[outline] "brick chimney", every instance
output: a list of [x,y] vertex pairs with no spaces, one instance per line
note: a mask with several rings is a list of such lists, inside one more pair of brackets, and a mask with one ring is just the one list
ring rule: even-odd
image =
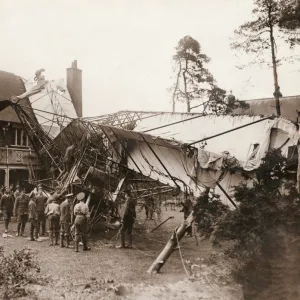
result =
[[67,68],[67,87],[74,106],[76,112],[78,117],[82,117],[82,70],[78,69],[77,66],[77,60],[73,60],[71,68]]

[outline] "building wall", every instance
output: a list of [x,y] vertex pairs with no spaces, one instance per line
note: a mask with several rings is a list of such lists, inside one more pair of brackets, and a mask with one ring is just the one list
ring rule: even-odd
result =
[[29,139],[21,125],[17,123],[0,122],[0,186],[3,185],[7,186],[11,184],[20,184],[22,180],[28,180],[34,170],[36,171],[39,167],[39,161],[37,156],[35,152],[32,148]]

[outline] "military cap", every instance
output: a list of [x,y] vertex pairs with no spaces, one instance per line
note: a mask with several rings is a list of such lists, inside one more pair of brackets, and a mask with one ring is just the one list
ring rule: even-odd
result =
[[81,193],[77,194],[76,198],[78,198],[76,199],[80,201],[83,200],[85,198],[85,194],[83,192],[79,192]]

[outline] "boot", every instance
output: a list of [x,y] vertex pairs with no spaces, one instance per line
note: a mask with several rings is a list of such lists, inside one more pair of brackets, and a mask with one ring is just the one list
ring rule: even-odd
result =
[[60,237],[60,246],[61,248],[65,247],[64,244],[64,237],[62,234]]
[[54,245],[53,240],[54,242],[53,234],[54,233],[50,232],[50,240],[51,242],[49,246],[53,246]]
[[69,248],[69,236],[66,236],[66,248]]
[[127,248],[132,249],[132,236],[133,238],[132,233],[128,233],[128,244]]
[[59,245],[58,241],[59,239],[59,233],[55,233],[55,245]]
[[91,250],[91,248],[87,246],[87,241],[86,237],[84,237],[82,238],[83,246],[83,251],[87,251]]
[[120,235],[121,239],[121,244],[117,246],[115,247],[119,249],[121,248],[125,248],[125,232],[122,232],[122,230]]
[[79,252],[79,242],[75,240],[75,252]]
[[35,239],[34,238],[33,231],[34,230],[30,229],[30,241],[34,241]]

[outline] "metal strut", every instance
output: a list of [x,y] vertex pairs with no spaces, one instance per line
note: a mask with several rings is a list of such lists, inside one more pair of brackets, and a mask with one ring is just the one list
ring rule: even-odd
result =
[[174,183],[176,186],[176,187],[180,188],[176,181],[175,181],[173,177],[168,170],[159,157],[144,137],[144,136],[140,134],[140,135],[145,143],[146,143],[149,148],[156,158],[160,163],[164,169],[167,173],[170,178]]

